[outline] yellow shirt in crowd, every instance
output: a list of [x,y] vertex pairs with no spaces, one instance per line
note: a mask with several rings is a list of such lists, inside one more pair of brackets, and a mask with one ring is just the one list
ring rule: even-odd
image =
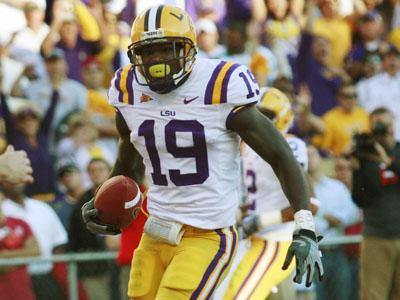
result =
[[319,147],[336,155],[342,154],[351,150],[351,146],[352,136],[356,133],[364,132],[369,129],[369,125],[368,113],[360,107],[356,107],[351,113],[344,112],[342,108],[336,107],[326,113],[323,117],[325,125],[325,130],[324,134],[317,136],[313,138],[313,143]]
[[343,63],[345,57],[349,51],[351,47],[351,32],[350,27],[344,19],[338,18],[328,19],[320,18],[315,21],[313,28],[313,34],[326,38],[330,42],[331,46],[331,57],[330,62],[332,66],[340,67]]

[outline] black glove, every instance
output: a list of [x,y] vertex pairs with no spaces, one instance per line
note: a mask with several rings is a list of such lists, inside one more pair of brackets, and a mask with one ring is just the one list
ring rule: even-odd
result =
[[296,274],[293,281],[300,284],[302,280],[303,275],[307,272],[306,283],[306,287],[311,286],[315,271],[316,268],[318,272],[318,280],[322,281],[324,272],[320,253],[318,246],[318,242],[323,238],[321,237],[317,238],[315,232],[310,230],[302,229],[300,230],[296,230],[293,235],[293,240],[288,250],[286,258],[282,268],[284,271],[288,268],[294,256],[296,260]]
[[94,198],[92,198],[92,199],[84,204],[81,209],[82,217],[87,229],[91,232],[95,234],[112,235],[116,235],[121,233],[120,229],[119,229],[112,225],[108,224],[101,223],[101,222],[97,220],[98,212],[98,211],[94,206]]
[[241,234],[241,238],[244,239],[252,235],[258,231],[260,227],[260,220],[258,215],[254,214],[251,214],[247,216],[241,221],[240,230]]

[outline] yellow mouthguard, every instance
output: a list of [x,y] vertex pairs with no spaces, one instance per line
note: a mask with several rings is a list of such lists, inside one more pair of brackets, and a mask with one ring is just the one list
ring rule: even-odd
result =
[[165,64],[158,64],[154,65],[153,64],[150,68],[149,66],[149,72],[152,77],[158,78],[162,78],[169,74],[170,72],[170,66]]

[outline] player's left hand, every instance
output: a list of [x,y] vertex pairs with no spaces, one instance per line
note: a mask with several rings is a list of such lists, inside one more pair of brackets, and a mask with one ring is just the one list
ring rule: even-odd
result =
[[288,250],[286,258],[282,268],[284,271],[288,268],[294,256],[295,257],[296,263],[296,274],[293,281],[300,284],[304,275],[307,271],[306,282],[307,287],[311,286],[316,269],[318,273],[318,280],[322,281],[324,272],[323,267],[321,260],[321,255],[318,246],[318,242],[323,238],[321,237],[317,238],[316,233],[310,230],[302,229],[300,230],[296,230],[293,235],[293,240]]

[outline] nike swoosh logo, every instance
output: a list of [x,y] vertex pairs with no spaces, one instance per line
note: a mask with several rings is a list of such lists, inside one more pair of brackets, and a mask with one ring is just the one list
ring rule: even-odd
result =
[[183,102],[185,103],[183,104],[187,104],[190,103],[195,100],[199,98],[199,96],[189,99],[185,98]]

